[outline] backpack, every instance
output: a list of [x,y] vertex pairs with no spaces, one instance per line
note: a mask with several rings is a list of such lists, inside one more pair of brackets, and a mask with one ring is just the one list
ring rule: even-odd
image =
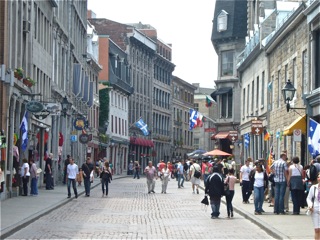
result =
[[317,179],[318,171],[316,166],[312,164],[311,163],[309,170],[306,175],[307,175],[307,179],[311,181],[315,181]]

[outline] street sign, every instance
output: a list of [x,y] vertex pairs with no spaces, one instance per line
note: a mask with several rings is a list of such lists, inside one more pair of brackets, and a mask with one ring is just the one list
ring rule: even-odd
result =
[[72,143],[73,142],[77,142],[77,135],[71,135],[70,139]]
[[216,128],[205,128],[205,132],[210,132],[215,133],[216,132]]
[[36,113],[41,112],[44,108],[43,104],[40,102],[33,100],[31,101],[30,101],[26,104],[26,108],[29,112]]
[[260,135],[262,134],[264,129],[263,130],[263,126],[262,121],[258,120],[252,120],[251,125],[251,130],[252,134],[256,135]]
[[89,142],[89,135],[87,134],[81,134],[79,137],[79,142],[83,144],[85,144]]
[[232,142],[234,142],[238,140],[238,132],[236,131],[229,131],[228,139]]
[[301,139],[302,132],[301,129],[294,129],[293,132],[293,141],[297,142],[301,142],[302,137]]

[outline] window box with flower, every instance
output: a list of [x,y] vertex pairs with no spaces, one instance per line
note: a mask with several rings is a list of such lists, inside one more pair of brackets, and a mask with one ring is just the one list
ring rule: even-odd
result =
[[29,77],[26,78],[25,79],[24,77],[23,82],[26,86],[31,87],[37,83],[32,79]]
[[21,67],[20,68],[16,68],[14,71],[14,77],[18,79],[19,80],[23,79],[24,71]]

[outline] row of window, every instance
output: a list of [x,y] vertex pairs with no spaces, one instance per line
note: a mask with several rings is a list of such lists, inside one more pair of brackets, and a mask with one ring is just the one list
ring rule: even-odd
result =
[[111,120],[110,125],[111,123],[111,132],[115,134],[117,134],[123,136],[128,136],[128,124],[126,119],[123,119],[119,117],[112,115],[111,116]]
[[117,107],[119,109],[123,109],[121,110],[127,111],[127,97],[126,97],[118,92],[114,91],[111,91],[110,98],[110,104],[113,106]]
[[168,85],[172,84],[171,83],[171,72],[168,72],[168,71],[164,69],[159,66],[155,65],[154,68],[154,79],[156,79]]
[[182,145],[193,146],[193,132],[186,130],[185,129],[183,134],[183,130],[180,128],[173,127],[173,138],[174,140],[176,145]]
[[152,125],[153,131],[154,133],[159,134],[165,135],[169,136],[170,130],[170,125],[171,127],[170,121],[170,117],[161,115],[156,113],[153,113],[153,127]]
[[153,104],[163,108],[170,109],[170,93],[168,93],[159,89],[155,88],[154,89],[153,100]]
[[173,97],[176,99],[185,101],[185,102],[193,104],[194,100],[194,96],[193,93],[189,92],[190,91],[185,90],[179,86],[175,85],[173,87]]

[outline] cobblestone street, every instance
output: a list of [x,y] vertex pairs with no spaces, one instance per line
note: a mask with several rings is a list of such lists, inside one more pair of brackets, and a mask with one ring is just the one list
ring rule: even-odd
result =
[[109,196],[102,199],[100,185],[93,189],[89,198],[82,195],[63,206],[42,217],[9,237],[9,239],[103,239],[271,239],[271,237],[257,226],[238,214],[232,219],[226,218],[226,208],[222,203],[220,219],[210,219],[211,208],[204,210],[200,203],[203,197],[202,189],[199,195],[192,194],[190,182],[185,182],[185,188],[178,189],[176,180],[170,180],[167,194],[161,194],[161,182],[157,179],[155,194],[147,194],[146,182],[144,178],[137,180],[129,178],[123,178],[112,182],[109,186]]

